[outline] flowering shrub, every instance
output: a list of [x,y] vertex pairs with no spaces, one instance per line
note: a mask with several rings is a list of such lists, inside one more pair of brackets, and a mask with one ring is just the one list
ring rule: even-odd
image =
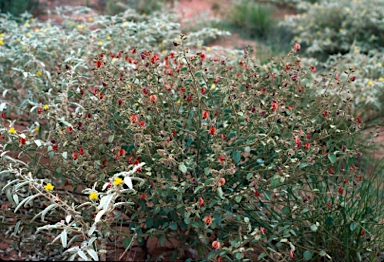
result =
[[[351,113],[345,104],[335,104],[326,87],[320,96],[309,85],[322,89],[324,82],[311,81],[312,68],[304,67],[296,54],[301,48],[296,44],[288,55],[262,68],[251,59],[251,50],[245,50],[235,58],[194,47],[201,41],[191,34],[169,39],[164,43],[167,47],[155,45],[159,40],[143,35],[127,38],[125,43],[117,37],[123,30],[119,16],[106,19],[87,34],[92,37],[86,48],[81,48],[80,36],[56,42],[64,52],[41,52],[41,60],[25,61],[26,65],[16,59],[12,60],[10,40],[18,37],[10,32],[5,33],[6,48],[1,54],[11,66],[4,67],[2,117],[0,124],[1,178],[6,203],[2,208],[3,216],[11,225],[5,235],[19,238],[19,250],[29,259],[49,259],[105,260],[108,246],[122,240],[127,251],[135,240],[144,248],[149,237],[157,237],[163,247],[169,240],[178,240],[172,258],[182,257],[197,260],[269,260],[297,258],[307,260],[323,257],[338,259],[373,258],[382,247],[382,209],[379,203],[380,193],[359,168],[361,161],[361,146],[355,142],[363,123]],[[340,81],[346,89],[354,84],[350,69]],[[22,119],[16,113],[28,114],[24,128],[15,128]],[[36,82],[47,89],[32,92],[29,85]],[[116,41],[98,43],[109,35],[110,29]],[[334,76],[324,76],[325,81],[337,85]],[[46,248],[36,253],[36,245]],[[17,95],[24,86],[27,92]],[[368,188],[377,195],[366,194]],[[19,71],[28,80],[19,78]],[[135,29],[127,26],[125,33]],[[144,27],[154,28],[148,22]]]

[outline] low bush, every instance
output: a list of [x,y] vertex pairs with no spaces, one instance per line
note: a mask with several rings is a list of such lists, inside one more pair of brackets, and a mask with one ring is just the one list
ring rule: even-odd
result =
[[343,54],[347,53],[352,45],[357,46],[361,52],[366,53],[372,49],[377,48],[381,48],[384,40],[383,14],[380,10],[384,7],[384,1],[380,0],[348,1],[350,0],[334,1],[329,1],[325,0],[314,4],[306,3],[302,3],[301,8],[304,12],[295,16],[288,17],[282,24],[289,28],[296,36],[295,40],[301,43],[304,51],[309,55],[325,60],[331,55],[340,53]]
[[[3,70],[0,132],[1,136],[0,157],[3,206],[1,210],[4,234],[18,244],[14,246],[25,259],[44,259],[95,260],[116,259],[106,255],[110,247],[121,241],[128,251],[135,239],[144,249],[149,238],[156,237],[162,246],[171,241],[176,242],[171,258],[212,261],[299,259],[312,260],[323,257],[353,261],[360,259],[374,259],[383,246],[381,191],[375,188],[363,165],[361,149],[365,147],[357,142],[363,124],[360,118],[351,113],[347,104],[334,102],[344,99],[337,93],[332,97],[326,87],[320,95],[314,90],[323,88],[324,83],[342,86],[346,89],[354,85],[352,69],[341,73],[340,84],[334,77],[325,75],[322,81],[312,80],[313,68],[305,65],[295,53],[301,49],[296,44],[285,57],[277,58],[262,67],[252,60],[252,50],[247,49],[242,52],[216,53],[206,48],[196,48],[205,34],[192,33],[175,38],[178,26],[168,22],[161,31],[161,19],[153,16],[150,23],[140,15],[127,12],[121,16],[93,18],[92,24],[68,21],[61,25],[66,35],[57,28],[49,26],[32,31],[28,25],[18,26],[4,18],[1,22],[14,25],[4,35],[4,45],[0,47]],[[131,15],[132,23],[124,21],[127,15]],[[29,51],[23,56],[25,42]],[[380,179],[380,169],[373,174]],[[49,49],[53,43],[57,49]]]

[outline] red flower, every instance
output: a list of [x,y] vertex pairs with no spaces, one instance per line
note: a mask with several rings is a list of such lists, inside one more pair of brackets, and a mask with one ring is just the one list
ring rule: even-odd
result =
[[73,159],[76,160],[78,159],[78,156],[76,152],[73,152],[72,155]]
[[262,227],[261,227],[260,226],[260,230],[263,235],[268,231],[264,228]]
[[142,193],[140,196],[141,200],[146,201],[147,197],[147,194],[146,193]]
[[143,92],[146,96],[149,92],[148,88],[144,87],[143,90]]
[[104,95],[104,94],[100,92],[99,97],[99,99],[103,99]]
[[308,142],[305,143],[305,148],[306,150],[310,149],[310,143]]
[[224,142],[227,138],[227,136],[226,138],[224,134],[221,134],[221,138]]
[[136,123],[138,120],[138,116],[136,115],[132,115],[131,114],[130,119],[132,123]]
[[286,64],[285,67],[288,72],[290,69],[289,64]]
[[292,248],[290,251],[290,258],[295,258],[294,251]]
[[329,111],[325,110],[322,115],[325,117],[327,117],[328,113],[328,112]]
[[274,111],[278,109],[278,103],[276,101],[272,101],[272,109],[271,107],[272,111]]
[[143,128],[144,126],[145,128],[146,122],[144,121],[140,121],[139,124],[139,126]]
[[126,152],[124,149],[119,149],[118,153],[120,157],[121,156],[124,156]]
[[255,196],[258,197],[260,196],[260,194],[258,190],[255,191]]
[[336,74],[335,78],[338,82],[339,80],[339,76],[340,75]]
[[158,54],[154,54],[156,55],[152,56],[151,61],[153,65],[158,59],[159,61],[159,55]]
[[295,43],[295,48],[297,52],[300,51],[301,47],[299,43]]
[[206,92],[206,88],[204,87],[202,87],[201,92],[201,93],[203,96]]
[[217,130],[215,127],[211,127],[209,130],[209,132],[211,135],[215,135],[215,134]]
[[329,171],[327,171],[331,174],[334,174],[334,168],[330,167],[332,168],[329,168]]
[[151,95],[150,97],[150,101],[153,103],[155,103],[157,100],[157,96],[155,95]]
[[202,197],[199,197],[199,205],[200,207],[204,206],[204,201]]
[[96,64],[97,68],[99,68],[103,65],[102,61],[98,60],[97,59]]
[[219,162],[222,163],[223,163],[224,159],[225,161],[225,156],[221,155],[218,159]]
[[176,137],[177,136],[177,132],[176,131],[172,131],[173,138],[174,137]]
[[362,229],[360,235],[363,236],[366,234],[366,230]]
[[332,210],[333,209],[332,204],[333,203],[328,202],[327,205],[328,210]]
[[84,151],[82,147],[80,147],[79,152],[80,155],[83,155],[84,153]]
[[43,110],[41,107],[38,107],[37,110],[38,114],[41,114]]
[[360,117],[357,117],[357,121],[358,123],[362,123],[362,121]]
[[216,250],[220,249],[221,245],[222,244],[218,241],[213,241],[212,244],[213,249]]
[[212,222],[212,217],[210,216],[206,216],[206,218],[205,216],[203,220],[204,222],[207,226],[211,226],[210,225]]
[[311,71],[314,72],[316,71],[316,66],[311,66]]
[[207,119],[209,117],[209,113],[207,111],[203,110],[202,113],[202,119]]
[[340,194],[344,193],[343,192],[343,188],[341,187],[339,187],[338,192]]
[[202,53],[203,54],[200,54],[201,59],[203,59],[203,61],[206,57],[206,55]]
[[58,148],[58,145],[57,144],[52,146],[52,150],[56,152]]
[[6,117],[3,111],[1,115],[2,119],[6,119]]
[[226,182],[225,178],[219,178],[218,183],[219,186],[223,186]]
[[70,134],[73,130],[72,126],[68,126],[67,131],[68,129],[68,131]]
[[298,88],[298,92],[302,92],[303,88],[304,87],[300,86]]
[[123,102],[121,98],[119,98],[118,101],[118,105],[121,106]]
[[351,82],[352,80],[352,82],[356,80],[356,76],[352,76],[350,79]]
[[22,144],[26,144],[26,138],[22,137],[20,137],[20,143]]

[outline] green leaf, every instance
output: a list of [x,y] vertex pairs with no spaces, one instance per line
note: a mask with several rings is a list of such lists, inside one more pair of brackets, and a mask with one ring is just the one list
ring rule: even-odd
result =
[[350,225],[350,230],[353,231],[357,228],[357,224],[354,222],[353,221]]
[[181,165],[180,163],[178,167],[181,172],[185,174],[187,172],[187,168],[182,162]]
[[299,169],[302,169],[308,166],[308,163],[302,163],[301,165],[300,163]]
[[336,161],[336,156],[333,152],[332,154],[328,154],[328,158],[333,165]]
[[210,168],[209,167],[205,167],[207,168],[204,168],[204,174],[208,176],[210,172]]
[[217,191],[218,195],[222,200],[223,198],[223,192],[221,187],[218,187]]
[[126,249],[129,245],[131,242],[131,238],[124,238],[123,241],[123,247]]
[[235,198],[235,200],[238,204],[239,202],[240,204],[242,197],[241,195],[237,195]]
[[307,250],[308,251],[305,251],[303,255],[305,260],[310,260],[312,257],[313,253],[312,252]]
[[262,253],[258,256],[258,260],[260,260],[266,256],[266,254],[264,252]]
[[153,226],[153,218],[149,217],[146,219],[146,225],[149,229],[150,228]]
[[169,228],[172,230],[177,230],[178,226],[177,223],[173,223],[169,225]]
[[327,253],[323,250],[322,249],[319,253],[320,256],[325,256]]
[[329,216],[329,217],[326,218],[325,223],[327,226],[332,226],[334,218],[333,220],[333,218]]
[[247,145],[244,149],[245,152],[249,153],[251,150],[252,149],[248,146]]
[[233,154],[233,156],[232,156],[234,161],[237,163],[240,162],[241,155],[239,151],[235,151]]
[[289,214],[290,213],[290,209],[287,207],[283,207],[282,209],[282,213],[285,214]]
[[278,175],[274,175],[271,180],[271,185],[274,189],[275,188],[280,184],[280,177]]
[[317,225],[313,224],[314,225],[311,225],[310,229],[312,230],[310,231],[316,232],[318,229]]
[[114,135],[110,135],[112,136],[109,136],[108,141],[110,143],[112,143],[114,139]]

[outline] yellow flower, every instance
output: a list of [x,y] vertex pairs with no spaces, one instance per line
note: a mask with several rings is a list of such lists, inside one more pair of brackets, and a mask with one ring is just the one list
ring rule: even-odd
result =
[[17,131],[16,131],[14,127],[11,127],[8,131],[8,133],[12,134],[16,134]]
[[40,31],[37,27],[35,30],[35,32],[39,32]]
[[78,29],[82,29],[83,27],[83,25],[78,25],[77,27]]
[[41,76],[43,74],[39,71],[37,71],[36,74],[37,76]]
[[98,199],[98,194],[97,193],[93,191],[93,192],[90,193],[89,198],[90,200],[94,200]]
[[29,21],[34,22],[35,19],[33,17],[29,19],[31,20]]
[[29,22],[25,22],[24,26],[29,27]]
[[211,47],[207,47],[206,50],[206,51],[210,51],[211,49]]
[[48,110],[49,109],[49,105],[47,104],[46,104],[43,106],[44,110]]
[[54,186],[50,183],[48,183],[48,184],[44,186],[44,189],[48,191],[52,191],[54,188]]
[[88,18],[89,21],[93,21],[93,18],[91,17]]
[[113,182],[113,184],[117,186],[123,183],[123,181],[120,177],[116,177]]
[[42,31],[45,33],[48,31],[45,29]]
[[29,33],[26,34],[27,37],[31,37],[31,34]]
[[47,24],[46,24],[49,28],[51,26],[50,22],[47,22]]
[[162,54],[166,54],[166,51],[164,50],[161,51]]
[[39,126],[36,126],[35,130],[37,134],[39,131]]
[[372,87],[373,83],[372,81],[368,81],[367,85],[368,84],[370,87],[371,85]]
[[23,45],[22,48],[23,49],[25,50],[27,47],[28,46]]
[[112,39],[111,36],[107,36],[107,40],[111,40]]
[[211,86],[211,88],[215,88],[217,86],[213,83]]
[[99,40],[98,45],[103,45],[103,43],[104,42],[100,41]]
[[177,104],[181,104],[181,101],[179,100],[178,99]]
[[382,63],[379,62],[377,65],[378,67],[382,67]]
[[345,32],[344,31],[344,29],[340,28],[339,31],[341,33]]
[[1,40],[0,38],[0,45],[4,45],[3,42],[2,38]]
[[383,81],[383,78],[381,77],[377,80],[381,82]]

